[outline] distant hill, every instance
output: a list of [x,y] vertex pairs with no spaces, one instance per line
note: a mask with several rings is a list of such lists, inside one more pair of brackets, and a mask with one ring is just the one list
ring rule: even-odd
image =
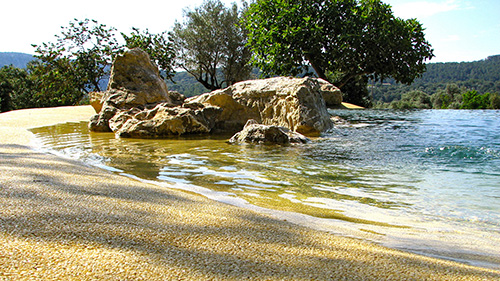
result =
[[427,65],[427,71],[411,85],[404,85],[397,83],[392,79],[385,80],[384,83],[376,83],[372,89],[373,93],[373,97],[375,101],[390,102],[394,100],[399,100],[402,94],[415,90],[420,90],[430,95],[432,95],[440,89],[445,89],[447,84],[456,84],[460,87],[478,91],[481,94],[488,93],[500,93],[500,55],[495,55],[479,61],[455,63],[431,63]]
[[29,62],[35,58],[32,55],[24,53],[10,52],[0,52],[0,67],[11,65],[12,65],[18,68],[25,68],[28,62]]

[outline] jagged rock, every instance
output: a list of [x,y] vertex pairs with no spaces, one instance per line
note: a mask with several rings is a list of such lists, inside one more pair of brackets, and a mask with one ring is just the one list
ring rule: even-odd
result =
[[253,119],[262,124],[280,126],[307,135],[316,135],[333,127],[333,123],[327,110],[321,91],[321,86],[317,78],[308,78],[276,77],[267,79],[243,81],[225,89],[216,91],[187,99],[186,104],[193,103],[215,106],[222,108],[222,112],[217,121],[214,131],[235,132],[242,129],[248,119]]
[[154,104],[162,102],[171,102],[165,81],[160,77],[158,67],[152,63],[148,54],[139,48],[134,48],[125,52],[121,55],[117,56],[112,66],[107,95],[104,99],[112,99],[116,107],[121,108],[125,108],[140,107],[149,104]]
[[221,110],[216,107],[209,106],[197,109],[187,108],[177,106],[173,107],[169,104],[158,104],[155,108],[148,110],[142,110],[132,109],[128,111],[122,111],[109,120],[109,125],[112,131],[121,137],[142,138],[151,138],[166,137],[174,135],[193,134],[206,134],[210,132],[214,124],[214,120]]
[[[91,118],[89,125],[90,130],[102,132],[113,131],[109,126],[109,121],[117,114],[121,111],[136,108],[154,107],[159,103],[172,103],[166,84],[159,75],[159,70],[151,61],[147,53],[138,48],[128,50],[117,57],[113,63],[108,89],[106,92],[98,94],[92,94],[91,98],[94,108],[98,114]],[[174,100],[178,101],[182,96],[174,94]]]
[[327,111],[322,92],[331,90],[324,87],[326,82],[311,78],[276,77],[268,79],[239,82],[230,87],[188,99],[176,92],[168,92],[166,84],[161,78],[157,67],[151,62],[147,53],[139,49],[132,49],[117,57],[113,65],[108,89],[99,100],[103,108],[90,120],[89,127],[92,131],[112,131],[120,137],[149,138],[166,137],[172,135],[218,133],[234,133],[240,131],[249,119],[253,119],[262,124],[284,127],[303,134],[315,135],[334,126]]
[[342,103],[343,98],[340,89],[331,84],[325,80],[321,79],[317,79],[318,83],[320,84],[320,88],[323,98],[325,101],[327,107],[332,107],[341,105]]
[[172,103],[176,105],[182,105],[184,102],[186,98],[184,95],[176,91],[169,91],[168,94],[170,98]]
[[255,120],[251,119],[246,124],[243,130],[233,135],[229,141],[231,143],[250,143],[279,144],[302,143],[306,143],[310,141],[308,138],[299,133],[293,132],[288,129],[284,127],[277,126],[271,125],[266,125],[258,124]]

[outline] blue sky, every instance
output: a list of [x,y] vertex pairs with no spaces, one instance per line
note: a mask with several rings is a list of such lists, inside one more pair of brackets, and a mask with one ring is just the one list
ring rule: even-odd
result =
[[[60,33],[60,26],[66,26],[74,18],[82,19],[87,18],[95,19],[100,23],[115,27],[122,32],[130,32],[130,27],[147,28],[152,32],[158,32],[170,30],[176,20],[182,20],[182,8],[199,6],[204,0],[161,1],[157,0],[129,1],[125,0],[89,0],[82,2],[76,2],[65,0],[50,0],[40,1],[18,0],[2,3],[0,14],[0,52],[17,52],[34,53],[31,44],[54,41],[54,35]],[[403,18],[416,18],[426,27],[426,38],[432,44],[436,56],[431,62],[473,61],[480,60],[492,55],[500,54],[500,0],[384,0],[391,5],[396,16]],[[228,4],[235,0],[221,0]]]

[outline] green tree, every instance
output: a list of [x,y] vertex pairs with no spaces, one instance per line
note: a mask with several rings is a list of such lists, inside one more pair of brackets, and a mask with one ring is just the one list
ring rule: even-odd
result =
[[391,103],[391,108],[398,109],[432,109],[431,97],[427,94],[421,91],[415,90],[410,92],[403,94],[401,101],[395,101]]
[[0,112],[5,112],[11,110],[29,107],[33,107],[31,96],[31,82],[29,79],[29,75],[26,69],[17,68],[11,65],[0,68]]
[[192,75],[206,88],[210,90],[216,90],[248,78],[252,69],[248,62],[250,60],[251,54],[247,46],[246,31],[240,23],[243,13],[235,3],[230,8],[226,8],[220,0],[206,0],[201,6],[194,9],[185,11],[185,23],[176,23],[172,34],[178,55],[178,65]]
[[490,94],[490,108],[493,109],[500,109],[500,95],[496,93],[492,94]]
[[448,84],[445,90],[441,89],[431,96],[431,101],[434,109],[459,109],[462,104],[463,93],[466,91],[465,88],[461,88],[456,84]]
[[[389,5],[383,3],[379,0],[332,0],[328,1],[318,0],[258,0],[250,6],[247,16],[246,25],[249,32],[248,38],[253,54],[253,62],[267,74],[274,75],[298,75],[311,66],[318,77],[328,80],[343,90],[345,85],[357,77],[366,76],[374,80],[381,80],[387,77],[393,77],[397,82],[410,83],[424,72],[426,68],[425,61],[433,57],[433,51],[429,43],[425,40],[424,29],[416,19],[403,20],[394,16]],[[328,73],[335,73],[336,80]]]
[[29,78],[32,84],[30,100],[25,102],[23,107],[45,107],[66,106],[79,104],[84,98],[86,93],[84,80],[76,73],[77,69],[75,69],[74,62],[67,58],[58,58],[51,61],[47,57],[42,60],[35,60],[28,64]]
[[174,63],[175,55],[175,51],[173,43],[167,36],[166,31],[159,34],[151,34],[148,29],[142,32],[137,28],[132,28],[133,32],[129,35],[121,33],[126,43],[126,47],[130,48],[130,49],[138,47],[148,53],[152,61],[153,61],[158,65],[162,78],[172,80],[175,74]]
[[[109,75],[109,67],[117,53],[121,51],[121,47],[115,39],[115,29],[99,23],[94,20],[86,19],[82,21],[76,19],[69,23],[69,27],[62,27],[61,35],[56,35],[56,41],[51,43],[44,43],[40,45],[35,45],[38,61],[30,66],[32,74],[37,81],[36,86],[39,86],[38,93],[48,95],[47,99],[40,97],[40,101],[50,101],[47,105],[43,103],[39,106],[54,105],[59,105],[58,101],[64,104],[68,102],[79,102],[89,91],[101,91],[101,80]],[[73,89],[62,97],[57,97],[69,89]],[[70,94],[75,96],[69,99]]]
[[459,109],[485,109],[489,108],[491,104],[490,101],[490,94],[488,93],[481,95],[476,91],[470,91],[463,93],[463,99],[462,104]]

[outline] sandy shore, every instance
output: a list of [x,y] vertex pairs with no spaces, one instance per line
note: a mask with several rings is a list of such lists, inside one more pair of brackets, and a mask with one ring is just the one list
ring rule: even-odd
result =
[[212,201],[201,196],[144,183],[74,161],[34,151],[30,147],[33,137],[27,129],[61,122],[87,120],[93,113],[90,106],[13,111],[0,114],[0,280],[243,280],[496,280],[500,280],[500,272],[416,255],[386,248],[359,240],[341,237],[295,225],[244,209]]

